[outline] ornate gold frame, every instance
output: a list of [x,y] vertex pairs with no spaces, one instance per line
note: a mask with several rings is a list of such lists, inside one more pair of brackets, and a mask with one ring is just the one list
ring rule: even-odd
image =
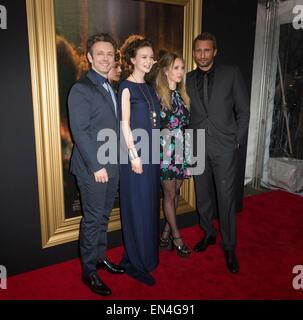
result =
[[[55,21],[53,0],[27,0],[27,13],[31,70],[36,148],[40,212],[41,222],[42,246],[45,248],[77,240],[79,235],[79,224],[81,217],[66,219],[64,209],[64,198],[61,149],[60,124],[57,70],[55,36]],[[184,6],[184,55],[188,70],[193,67],[192,48],[192,40],[201,30],[201,24],[202,0],[145,0],[155,2],[180,5]],[[191,212],[195,210],[195,199],[193,183],[191,179],[185,182],[182,188],[178,213]],[[109,231],[121,229],[119,208],[115,208],[112,212],[109,225]]]

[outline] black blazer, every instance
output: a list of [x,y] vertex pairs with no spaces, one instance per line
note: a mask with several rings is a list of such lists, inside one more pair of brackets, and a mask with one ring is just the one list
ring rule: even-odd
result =
[[201,100],[197,88],[197,80],[198,70],[194,70],[188,73],[186,79],[186,85],[187,91],[191,100],[191,115],[190,128],[195,129],[205,129],[210,136],[215,136],[221,141],[223,145],[233,148],[239,143],[240,145],[245,143],[249,122],[250,113],[249,108],[249,101],[243,78],[238,68],[233,66],[221,65],[216,65],[211,96],[209,99],[209,104],[206,108]]
[[98,161],[97,155],[99,148],[107,141],[97,141],[99,131],[103,129],[112,129],[116,134],[116,146],[110,145],[116,148],[115,151],[118,159],[119,141],[119,120],[116,116],[113,102],[111,96],[97,80],[94,72],[91,69],[84,78],[76,83],[71,90],[68,99],[69,117],[71,130],[74,142],[73,152],[71,157],[70,168],[71,173],[82,176],[96,172],[106,167],[109,177],[115,176],[118,171],[118,164],[100,163]]

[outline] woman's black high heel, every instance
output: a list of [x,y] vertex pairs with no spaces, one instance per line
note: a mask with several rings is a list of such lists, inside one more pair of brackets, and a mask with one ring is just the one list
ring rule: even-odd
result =
[[190,256],[191,255],[191,251],[184,243],[181,245],[176,245],[174,241],[180,239],[182,239],[182,237],[176,237],[176,238],[171,236],[172,243],[175,249],[178,256],[186,258]]
[[165,233],[169,234],[171,232],[168,230],[164,230],[162,233],[162,235],[160,239],[160,249],[171,250],[173,250],[173,243],[170,237],[169,235],[167,238],[165,238],[163,236],[164,232]]

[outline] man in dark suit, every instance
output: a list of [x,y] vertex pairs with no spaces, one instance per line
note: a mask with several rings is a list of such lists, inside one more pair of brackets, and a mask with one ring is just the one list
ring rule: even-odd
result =
[[217,52],[216,39],[211,33],[202,33],[193,42],[193,54],[198,69],[188,73],[186,82],[187,90],[191,100],[191,129],[204,129],[205,133],[205,169],[203,174],[194,176],[198,211],[200,218],[200,224],[205,233],[204,238],[195,245],[194,250],[198,252],[204,251],[210,245],[215,244],[217,233],[212,224],[213,217],[217,212],[220,220],[220,230],[222,237],[222,244],[228,269],[231,273],[237,273],[240,268],[235,254],[236,240],[236,197],[235,193],[238,153],[239,149],[245,141],[249,122],[249,101],[243,79],[237,66],[217,65],[214,62]]
[[[109,218],[117,191],[119,178],[118,153],[119,119],[117,109],[117,103],[115,95],[107,80],[107,76],[115,60],[117,46],[114,40],[107,34],[101,34],[90,37],[87,44],[87,55],[91,68],[85,77],[74,85],[70,92],[68,101],[70,125],[74,141],[74,145],[70,167],[71,173],[75,175],[80,192],[83,214],[80,235],[80,253],[83,270],[83,280],[93,292],[102,295],[111,295],[111,290],[98,276],[97,269],[102,268],[112,273],[124,273],[123,268],[110,262],[105,255],[107,244],[107,230]],[[117,144],[110,147],[114,148],[108,152],[114,154],[115,161],[108,162],[108,154],[103,155],[101,151],[107,141],[100,141],[100,133],[104,130],[114,134]]]

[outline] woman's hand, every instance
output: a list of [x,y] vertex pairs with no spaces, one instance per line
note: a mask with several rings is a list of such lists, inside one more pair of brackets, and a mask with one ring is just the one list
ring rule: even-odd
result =
[[137,158],[131,161],[132,169],[136,174],[142,174],[143,172],[143,168],[142,163],[140,157]]

